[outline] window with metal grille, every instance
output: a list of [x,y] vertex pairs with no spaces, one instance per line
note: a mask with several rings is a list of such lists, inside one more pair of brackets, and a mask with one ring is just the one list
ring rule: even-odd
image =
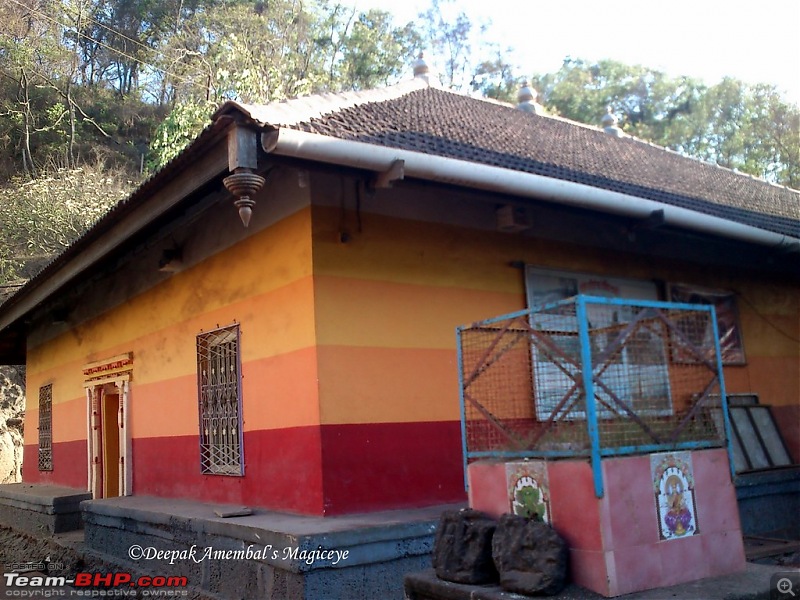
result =
[[244,475],[242,434],[240,340],[238,324],[197,335],[198,384],[201,472],[207,474]]
[[52,383],[39,388],[39,436],[38,459],[38,469],[41,471],[53,471],[52,454]]
[[[637,406],[637,413],[667,416],[673,414],[672,395],[670,388],[663,326],[639,327],[614,357],[610,357],[603,368],[605,388],[595,389],[600,400],[599,415],[604,418],[612,417],[614,413],[607,407],[613,405],[609,393],[621,398],[630,398]],[[608,277],[596,274],[545,269],[527,265],[525,272],[526,289],[529,309],[538,307],[583,293],[592,296],[646,300],[659,300],[658,286],[652,281]],[[572,361],[565,366],[550,357],[536,345],[532,345],[535,397],[537,418],[547,420],[563,395],[561,387],[572,383],[578,366],[580,349],[576,320],[552,313],[537,313],[535,318],[541,321],[532,323],[535,329],[548,332],[549,339]],[[622,330],[620,323],[629,323],[633,318],[632,308],[589,305],[594,307],[588,317],[588,326],[597,332],[590,340],[595,356],[611,343]],[[585,419],[585,411],[576,410],[569,413],[568,419]]]
[[[728,365],[741,365],[746,364],[738,312],[736,296],[733,292],[684,284],[669,284],[669,296],[671,301],[697,304],[714,305],[716,314],[717,328],[723,364]],[[713,336],[711,321],[705,323],[705,327],[695,327],[694,339],[699,339],[698,336],[709,337]]]

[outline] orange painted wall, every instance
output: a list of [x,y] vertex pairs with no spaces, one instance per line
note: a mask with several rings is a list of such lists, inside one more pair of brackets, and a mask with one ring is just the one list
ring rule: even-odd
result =
[[[242,322],[242,364],[279,358],[285,354],[314,346],[315,335],[313,316],[313,283],[311,275],[310,211],[306,209],[184,272],[177,273],[164,283],[55,339],[28,351],[28,390],[53,382],[54,404],[84,397],[82,367],[85,363],[133,351],[135,380],[138,390],[159,384],[176,385],[175,381],[188,377],[195,397],[196,358],[195,337],[200,331]],[[170,420],[181,415],[178,407],[161,406],[160,414]],[[300,412],[294,425],[314,423],[317,417]],[[147,419],[134,420],[134,427],[142,428],[137,434],[149,434]],[[31,393],[29,408],[36,409],[37,397]],[[179,396],[186,385],[172,391]],[[85,437],[85,432],[77,432],[78,437]]]
[[[311,211],[307,207],[194,266],[61,336],[29,349],[27,374],[29,395],[26,446],[38,445],[37,389],[48,382],[53,384],[53,428],[54,454],[58,454],[58,443],[86,440],[86,406],[82,365],[126,352],[133,352],[133,372],[130,393],[131,436],[136,440],[189,437],[197,447],[198,423],[196,365],[196,336],[199,332],[240,322],[243,383],[243,432],[319,426],[313,283],[311,257]],[[135,493],[149,493],[147,480],[134,481]],[[64,475],[57,469],[39,477],[57,482]],[[37,478],[35,463],[25,465],[25,479]],[[180,468],[199,473],[199,455],[196,464],[184,465]],[[86,461],[74,466],[86,476]]]
[[[455,326],[525,308],[524,273],[508,264],[515,260],[543,267],[598,273],[614,276],[689,283],[734,290],[742,296],[738,301],[747,365],[725,367],[729,392],[759,393],[762,403],[780,406],[797,406],[800,401],[800,347],[788,337],[800,337],[800,294],[796,283],[775,281],[740,272],[589,248],[495,232],[367,213],[360,214],[361,231],[342,244],[334,233],[344,219],[339,208],[314,206],[314,270],[320,379],[320,412],[323,424],[459,420],[458,391],[455,350]],[[789,435],[800,439],[800,432],[787,428]],[[344,220],[353,223],[356,217],[350,213]],[[775,326],[788,335],[776,334]]]

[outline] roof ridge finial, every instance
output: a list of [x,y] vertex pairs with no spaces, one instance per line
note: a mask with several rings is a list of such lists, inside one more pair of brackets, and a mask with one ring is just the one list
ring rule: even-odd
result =
[[606,114],[601,118],[601,122],[604,132],[615,137],[623,137],[624,133],[621,128],[618,127],[618,119],[612,112],[612,106],[607,104],[606,110]]
[[429,83],[429,77],[430,69],[427,63],[424,59],[424,52],[421,51],[418,56],[417,60],[413,64],[413,74],[415,78],[419,78],[424,80],[425,82]]
[[517,98],[518,102],[517,108],[522,111],[536,114],[540,114],[543,112],[541,106],[536,101],[538,97],[537,91],[529,86],[528,79],[522,81],[522,85],[518,92]]

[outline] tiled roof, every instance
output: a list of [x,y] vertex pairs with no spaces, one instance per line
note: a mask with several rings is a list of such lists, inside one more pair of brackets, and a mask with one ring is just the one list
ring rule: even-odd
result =
[[367,92],[313,97],[265,106],[239,106],[262,124],[277,125],[337,138],[426,153],[556,178],[623,193],[681,207],[793,237],[800,237],[800,192],[690,158],[631,137],[616,138],[598,129],[562,119],[526,113],[504,104],[482,100],[424,85],[417,81],[385,89]]

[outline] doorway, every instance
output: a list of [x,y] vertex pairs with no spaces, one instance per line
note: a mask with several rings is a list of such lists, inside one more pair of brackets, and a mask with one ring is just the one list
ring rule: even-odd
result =
[[119,420],[120,398],[117,388],[113,386],[107,386],[101,397],[101,424],[102,455],[101,459],[102,465],[101,471],[102,475],[102,497],[108,498],[121,495],[120,490],[120,425]]
[[87,414],[87,488],[94,499],[132,495],[131,433],[129,423],[130,384],[132,376],[133,353],[129,352],[83,365],[83,369]]
[[125,461],[127,445],[124,414],[127,387],[125,382],[118,385],[114,383],[108,383],[87,388],[87,398],[90,407],[91,433],[89,440],[89,488],[94,498],[107,498],[125,495],[128,488],[126,481]]

